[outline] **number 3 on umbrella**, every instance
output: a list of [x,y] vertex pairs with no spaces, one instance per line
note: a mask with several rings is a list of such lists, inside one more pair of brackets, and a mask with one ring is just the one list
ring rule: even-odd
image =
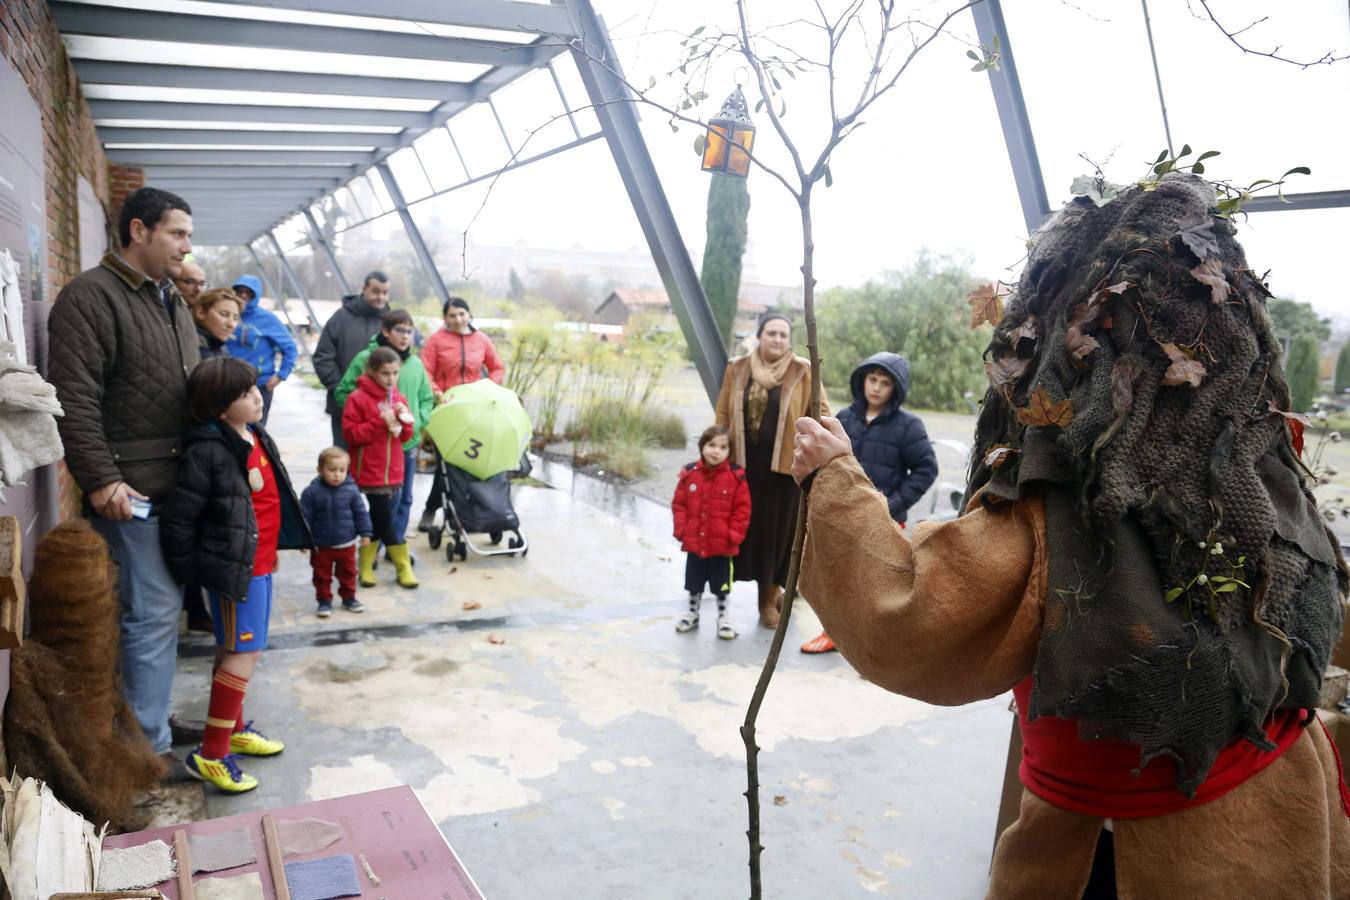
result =
[[479,451],[483,444],[480,440],[470,438],[470,447],[463,452],[467,459],[477,459],[479,456]]

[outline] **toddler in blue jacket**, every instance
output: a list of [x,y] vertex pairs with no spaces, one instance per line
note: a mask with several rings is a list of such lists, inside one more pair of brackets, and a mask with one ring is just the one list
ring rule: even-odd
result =
[[364,605],[356,598],[357,576],[356,547],[369,545],[373,531],[371,520],[361,491],[348,474],[351,459],[346,451],[337,447],[329,447],[320,453],[318,467],[319,474],[303,492],[300,502],[303,515],[309,524],[315,547],[311,556],[318,618],[328,618],[332,611],[332,577],[336,571],[343,608],[352,613],[364,612]]

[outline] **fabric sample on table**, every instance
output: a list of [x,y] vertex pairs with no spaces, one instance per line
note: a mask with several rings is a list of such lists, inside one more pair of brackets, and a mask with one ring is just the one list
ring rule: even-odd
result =
[[104,849],[101,854],[98,887],[100,891],[129,890],[150,887],[172,879],[177,873],[171,847],[161,839],[137,846],[123,849]]
[[278,841],[283,856],[299,855],[316,852],[324,849],[346,836],[342,826],[337,823],[311,817],[297,820],[278,820],[276,824]]
[[261,878],[259,872],[251,872],[243,875],[227,877],[205,877],[194,882],[193,888],[197,900],[265,900]]
[[353,858],[349,853],[312,860],[285,863],[285,877],[293,900],[329,900],[342,897],[359,896],[361,891]]
[[223,832],[206,835],[190,835],[188,839],[193,872],[214,872],[254,863],[257,858],[252,837],[247,827],[242,826]]

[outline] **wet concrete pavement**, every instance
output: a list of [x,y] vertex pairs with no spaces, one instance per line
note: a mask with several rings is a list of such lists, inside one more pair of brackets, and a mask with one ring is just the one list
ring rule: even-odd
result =
[[[488,898],[731,897],[747,893],[743,748],[738,729],[771,634],[757,627],[753,585],[738,585],[730,605],[739,640],[717,641],[710,598],[700,631],[677,636],[672,623],[683,607],[682,558],[669,534],[668,510],[650,500],[572,475],[564,468],[535,473],[557,487],[517,486],[514,501],[531,546],[528,558],[471,558],[451,565],[420,536],[412,540],[421,589],[400,590],[387,563],[379,568],[380,586],[360,593],[368,612],[316,619],[307,557],[282,553],[269,648],[250,687],[245,714],[288,745],[284,755],[248,764],[262,786],[238,798],[207,791],[211,817],[268,808],[405,783],[414,787]],[[983,896],[1010,718],[1005,697],[957,709],[936,708],[887,693],[862,681],[838,656],[804,657],[794,647],[818,630],[808,607],[799,602],[790,641],[760,718],[765,896],[850,897],[871,894],[963,899]],[[329,430],[320,392],[295,383],[282,388],[273,407],[271,426],[296,486],[307,484]],[[201,718],[209,686],[211,640],[196,634],[184,639],[175,695],[179,712]],[[430,480],[420,475],[414,521]]]

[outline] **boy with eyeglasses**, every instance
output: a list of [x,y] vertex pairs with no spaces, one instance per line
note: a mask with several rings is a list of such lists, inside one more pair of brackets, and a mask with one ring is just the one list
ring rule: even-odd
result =
[[410,314],[404,309],[388,310],[381,316],[381,331],[352,360],[335,391],[335,400],[338,410],[343,409],[348,398],[356,388],[358,379],[366,369],[369,354],[378,347],[387,347],[397,353],[401,362],[396,388],[405,398],[414,417],[413,436],[403,445],[404,459],[404,484],[395,507],[394,532],[400,536],[406,535],[413,497],[416,449],[421,440],[423,427],[433,411],[435,402],[432,387],[421,361],[412,348],[416,331]]

